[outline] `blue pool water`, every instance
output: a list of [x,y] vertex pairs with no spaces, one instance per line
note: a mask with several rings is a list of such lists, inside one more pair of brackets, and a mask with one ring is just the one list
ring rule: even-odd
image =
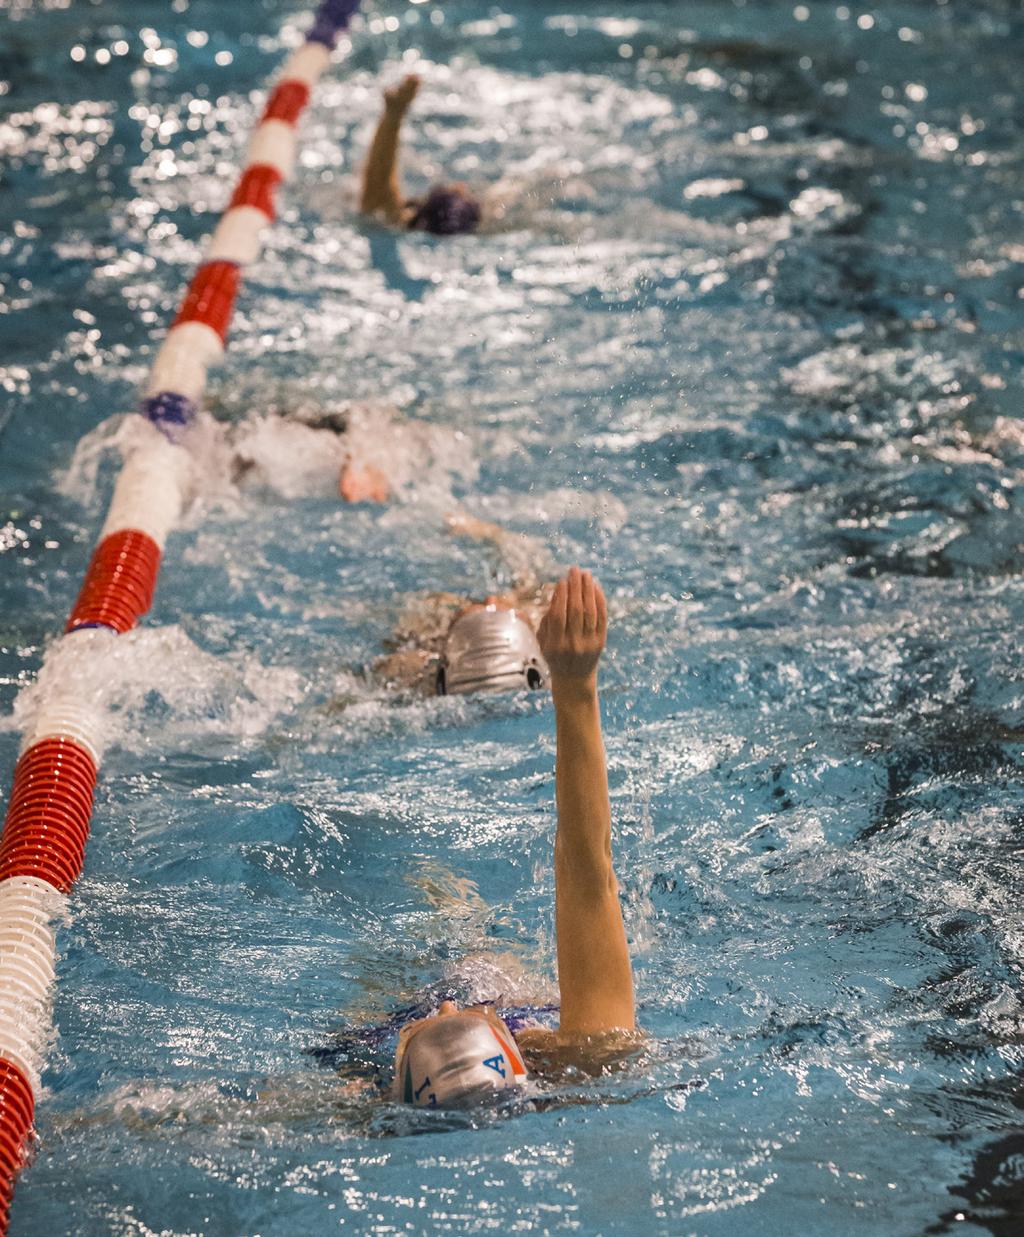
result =
[[[409,466],[398,504],[341,509],[323,475],[282,450],[261,482],[236,488],[210,465],[183,529],[169,540],[155,608],[107,685],[119,728],[104,767],[87,864],[64,929],[39,1148],[17,1191],[11,1231],[21,1234],[563,1233],[723,1235],[1016,1233],[1022,1192],[1024,814],[1021,536],[1022,124],[1016,95],[1024,25],[1014,3],[556,3],[380,0],[306,116],[299,172],[236,314],[229,358],[210,383],[213,413],[257,437],[281,408],[365,400],[437,426],[436,467]],[[265,84],[309,16],[289,0],[0,0],[0,283],[0,644],[2,769],[12,769],[27,685],[73,600],[115,473],[105,444],[134,395],[231,182]],[[431,587],[480,594],[504,577],[491,556],[440,531],[452,497],[600,574],[613,618],[604,693],[618,860],[648,1049],[629,1071],[593,1082],[564,1081],[531,1110],[430,1124],[348,1091],[321,1058],[336,1035],[443,988],[520,1003],[553,997],[551,708],[539,699],[407,701],[386,696],[365,674],[409,596]],[[410,188],[441,174],[498,187],[505,218],[482,236],[447,243],[374,231],[352,215],[354,177],[380,98],[405,56],[426,78],[406,145]]]

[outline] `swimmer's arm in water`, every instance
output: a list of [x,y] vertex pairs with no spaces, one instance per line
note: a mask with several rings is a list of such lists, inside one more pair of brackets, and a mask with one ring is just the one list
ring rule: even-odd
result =
[[561,1000],[560,1035],[593,1035],[635,1028],[635,1008],[631,967],[611,853],[611,815],[597,686],[597,667],[606,640],[607,616],[604,594],[590,574],[574,567],[558,584],[537,635],[550,671],[556,718],[556,791],[558,818],[555,853],[557,951]]
[[495,523],[483,520],[464,511],[458,510],[445,515],[445,529],[449,534],[494,546],[512,571],[516,591],[524,594],[535,593],[541,586],[534,564],[538,563],[552,565],[544,548],[534,539],[523,534],[512,532]]
[[402,223],[405,203],[398,176],[397,154],[401,126],[405,115],[419,88],[420,80],[416,74],[409,74],[397,85],[384,93],[385,107],[372,141],[364,170],[360,209],[365,213],[381,212],[392,224]]
[[464,511],[456,510],[445,515],[445,530],[452,535],[476,541],[490,543],[500,550],[511,540],[516,541],[526,540],[521,535],[512,533],[495,523],[483,520]]

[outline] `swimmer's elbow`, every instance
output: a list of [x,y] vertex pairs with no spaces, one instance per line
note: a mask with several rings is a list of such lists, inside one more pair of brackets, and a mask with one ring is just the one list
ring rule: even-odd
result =
[[567,845],[560,837],[555,844],[555,872],[559,887],[571,891],[578,898],[589,901],[603,900],[609,897],[618,900],[618,882],[613,865],[610,840],[606,840],[596,846]]

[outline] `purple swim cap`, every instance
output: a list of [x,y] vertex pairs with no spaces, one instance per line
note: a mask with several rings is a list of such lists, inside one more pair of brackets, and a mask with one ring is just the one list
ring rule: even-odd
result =
[[340,33],[348,27],[351,18],[359,7],[360,0],[322,0],[315,17],[314,24],[307,37],[307,42],[320,43],[332,51],[335,47]]
[[423,230],[436,235],[451,235],[474,231],[481,220],[481,208],[479,202],[460,188],[444,186],[436,186],[418,203],[408,225],[411,230]]

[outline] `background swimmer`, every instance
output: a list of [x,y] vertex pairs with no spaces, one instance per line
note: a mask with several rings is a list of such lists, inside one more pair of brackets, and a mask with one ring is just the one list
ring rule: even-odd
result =
[[190,451],[202,461],[204,473],[216,473],[223,485],[264,484],[286,497],[336,493],[349,502],[381,502],[434,492],[439,502],[450,503],[450,488],[456,477],[468,481],[475,477],[476,465],[467,435],[449,427],[407,417],[394,406],[376,401],[344,400],[325,404],[303,392],[285,391],[270,399],[264,398],[257,412],[251,410],[251,394],[240,405],[218,410],[218,419],[201,421],[190,439]]
[[470,194],[464,184],[458,183],[436,185],[422,198],[406,198],[400,186],[397,158],[401,126],[407,111],[419,89],[420,77],[410,73],[396,86],[384,92],[384,110],[372,141],[365,166],[360,208],[364,213],[380,215],[393,225],[440,235],[451,235],[475,230],[481,221],[482,211],[480,202]]
[[[276,426],[277,437],[290,437],[293,441],[298,436],[318,435],[322,444],[329,433],[333,437],[340,460],[338,467],[338,493],[348,502],[385,502],[390,497],[391,487],[385,471],[366,457],[359,435],[353,432],[353,419],[348,409],[302,410],[280,417]],[[251,435],[249,440],[235,441],[231,464],[231,479],[235,484],[261,469],[261,454]]]
[[477,601],[451,593],[439,592],[423,594],[408,603],[389,643],[394,650],[375,664],[373,671],[391,685],[419,690],[427,694],[459,694],[475,691],[535,690],[547,686],[547,671],[537,638],[537,629],[551,599],[554,586],[542,582],[537,568],[554,568],[536,541],[460,511],[447,517],[446,524],[449,533],[494,545],[512,572],[512,588]]

